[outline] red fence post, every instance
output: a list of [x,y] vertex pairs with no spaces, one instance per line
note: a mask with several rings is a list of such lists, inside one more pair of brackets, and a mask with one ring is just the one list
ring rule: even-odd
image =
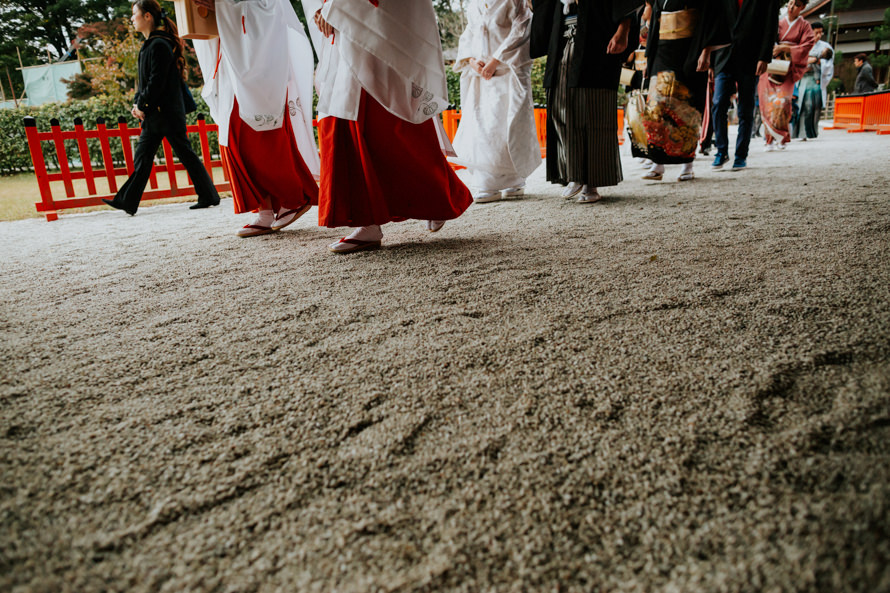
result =
[[51,121],[51,132],[60,169],[63,177],[63,181],[67,197],[73,197],[75,194],[67,155],[62,134],[59,120],[54,117]]
[[130,128],[128,127],[126,118],[122,116],[118,116],[118,128],[120,135],[121,143],[124,156],[127,175],[131,175],[134,171],[133,153],[130,138]]
[[36,204],[38,211],[44,212],[47,221],[53,221],[58,219],[58,215],[56,209],[52,196],[52,192],[48,177],[46,166],[38,133],[36,121],[33,117],[28,116],[23,118],[29,149],[36,175],[41,196],[41,201]]
[[94,175],[85,132],[82,119],[78,117],[74,119],[75,133],[80,155],[80,158],[88,191],[91,194],[96,194],[96,189],[94,179]]
[[110,193],[116,193],[118,189],[116,179],[116,174],[114,169],[108,134],[104,118],[100,117],[97,120],[97,128],[103,159],[105,173],[109,186]]

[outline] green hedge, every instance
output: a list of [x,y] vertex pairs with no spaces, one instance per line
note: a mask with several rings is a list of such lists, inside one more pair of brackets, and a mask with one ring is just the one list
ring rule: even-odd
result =
[[[59,119],[62,131],[73,131],[74,121],[78,117],[82,119],[85,129],[96,130],[96,120],[101,117],[109,128],[116,128],[119,117],[124,116],[130,127],[137,127],[139,122],[130,115],[132,102],[101,97],[84,100],[72,100],[62,103],[49,103],[36,107],[22,107],[15,109],[0,109],[0,175],[8,175],[33,170],[23,120],[27,116],[34,117],[39,132],[50,132],[52,118]],[[41,146],[48,170],[57,170],[59,166],[54,143],[44,141]],[[207,123],[213,123],[206,105],[196,88],[193,92],[198,108],[197,112],[187,115],[187,123],[194,124],[199,113],[204,113]],[[96,139],[90,139],[88,144],[91,161],[94,167],[104,167],[100,142]],[[114,166],[124,166],[123,150],[119,141],[113,138],[110,144]],[[69,161],[81,158],[75,140],[65,140]],[[215,154],[219,152],[216,132],[209,135],[211,151]],[[194,134],[191,138],[193,149],[200,155],[200,141]]]

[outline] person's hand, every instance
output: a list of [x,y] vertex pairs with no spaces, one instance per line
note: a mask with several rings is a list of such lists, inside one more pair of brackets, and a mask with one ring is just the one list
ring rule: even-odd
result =
[[779,44],[774,47],[773,54],[774,57],[779,56],[780,54],[789,53],[791,50],[791,46],[784,44]]
[[625,51],[628,43],[629,19],[626,19],[620,23],[617,30],[610,40],[607,47],[607,54],[619,54]]
[[334,28],[323,18],[321,14],[321,10],[320,9],[316,11],[313,19],[317,27],[323,35],[325,37],[330,37],[334,32]]
[[497,67],[500,63],[500,61],[492,57],[483,67],[480,73],[484,80],[489,80],[493,77]]
[[768,63],[762,60],[757,62],[756,70],[755,71],[755,75],[759,77],[767,71]]
[[707,47],[702,50],[697,63],[697,71],[702,72],[709,71],[710,67],[710,56],[711,50]]
[[140,121],[144,121],[145,117],[145,113],[139,109],[136,105],[134,105],[131,111],[131,115],[135,118]]
[[485,62],[481,60],[474,58],[469,58],[469,64],[472,70],[481,75],[484,67],[485,67]]

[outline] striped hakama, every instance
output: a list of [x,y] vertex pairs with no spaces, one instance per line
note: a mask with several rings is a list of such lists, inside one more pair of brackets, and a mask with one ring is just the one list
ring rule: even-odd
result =
[[616,185],[623,180],[618,141],[617,108],[617,84],[615,89],[579,88],[569,88],[567,83],[569,69],[574,57],[574,41],[576,25],[567,23],[565,33],[567,40],[558,70],[558,80],[548,91],[547,170],[547,181],[566,185],[569,181],[596,187]]

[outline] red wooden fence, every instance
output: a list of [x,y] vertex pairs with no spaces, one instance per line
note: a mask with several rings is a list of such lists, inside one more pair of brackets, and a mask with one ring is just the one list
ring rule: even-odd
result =
[[[38,132],[35,119],[27,116],[24,121],[29,148],[42,200],[35,204],[37,211],[44,213],[47,221],[58,220],[58,210],[98,205],[102,205],[101,198],[113,198],[118,189],[117,176],[130,176],[133,171],[133,152],[130,139],[141,134],[141,128],[129,128],[124,117],[118,118],[117,128],[108,128],[102,118],[97,119],[97,130],[85,130],[81,118],[75,119],[74,131],[62,131],[58,119],[51,119],[51,132]],[[184,170],[184,166],[174,162],[172,149],[165,139],[163,143],[164,164],[155,163],[149,181],[150,189],[144,193],[143,200],[148,200],[195,194],[193,184],[181,186],[176,178],[176,171]],[[222,161],[212,159],[207,133],[217,131],[216,124],[206,124],[203,115],[199,115],[197,124],[186,127],[189,134],[197,133],[200,139],[202,160],[212,178],[214,168],[223,168]],[[53,142],[61,171],[55,173],[48,173],[43,155],[42,142]],[[71,163],[65,149],[65,140],[76,140],[82,170],[72,170]],[[103,168],[94,168],[87,143],[87,139],[99,139]],[[119,141],[123,150],[125,167],[113,167],[111,144],[112,139]],[[77,195],[72,181],[78,179],[86,180],[87,195]],[[110,193],[98,193],[95,182],[97,178],[106,178]],[[54,196],[52,182],[62,181],[65,191],[65,197]],[[170,187],[166,189],[158,189],[157,174],[167,175]],[[218,191],[230,190],[230,183],[225,182],[216,184]]]
[[879,92],[855,95],[840,96],[836,97],[833,124],[825,129],[847,129],[848,133],[875,131],[880,135],[890,134],[890,91]]

